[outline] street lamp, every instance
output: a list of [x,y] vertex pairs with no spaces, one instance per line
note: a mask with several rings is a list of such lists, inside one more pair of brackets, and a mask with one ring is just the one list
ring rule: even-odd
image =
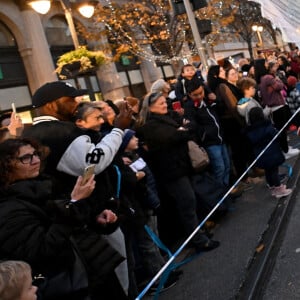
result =
[[[80,46],[78,38],[75,27],[74,21],[72,16],[72,12],[69,0],[59,0],[60,3],[64,11],[65,15],[70,31],[73,42],[75,49],[78,49]],[[49,10],[51,6],[51,0],[29,0],[28,3],[35,11],[42,14],[46,14]],[[84,17],[89,18],[94,14],[94,7],[93,3],[97,1],[90,1],[80,0],[79,3],[78,9],[79,11]]]
[[262,36],[261,38],[261,33],[263,30],[263,26],[259,25],[253,25],[252,28],[253,31],[256,32],[259,40],[258,46],[262,47],[263,45]]

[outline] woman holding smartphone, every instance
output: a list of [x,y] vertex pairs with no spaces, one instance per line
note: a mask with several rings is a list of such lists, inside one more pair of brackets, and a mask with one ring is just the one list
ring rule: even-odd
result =
[[[52,300],[72,299],[81,300],[90,294],[91,299],[99,299],[91,294],[89,271],[85,268],[88,264],[83,263],[83,255],[75,255],[79,249],[79,241],[74,242],[73,238],[78,230],[85,228],[85,234],[94,240],[93,248],[97,250],[96,237],[96,232],[88,228],[86,222],[88,207],[88,198],[95,187],[94,175],[83,185],[80,175],[69,197],[65,199],[52,199],[52,184],[49,179],[40,174],[41,164],[41,155],[43,148],[35,142],[27,139],[9,139],[0,144],[0,168],[2,172],[0,179],[0,260],[23,260],[30,264],[34,275],[46,278],[47,286],[39,289],[39,294],[43,299]],[[101,243],[103,252],[96,255],[106,255],[110,258],[108,263],[102,259],[101,265],[95,265],[99,273],[105,268],[106,287],[114,285],[116,290],[118,289],[112,275],[113,270],[123,259],[118,253],[102,240],[99,234],[97,242]],[[62,279],[56,280],[56,285],[48,287],[55,278],[66,272],[71,275],[78,274],[79,269],[83,275],[77,285],[67,291],[63,288],[68,284]],[[103,219],[109,213],[106,211],[99,213],[98,217]],[[119,297],[109,299],[126,299],[125,295]]]

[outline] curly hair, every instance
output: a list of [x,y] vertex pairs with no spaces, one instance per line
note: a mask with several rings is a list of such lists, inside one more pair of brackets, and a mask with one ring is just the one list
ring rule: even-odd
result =
[[8,139],[0,143],[0,168],[1,172],[0,181],[0,188],[7,187],[11,181],[13,174],[13,169],[12,167],[13,161],[19,153],[19,149],[23,146],[31,145],[38,152],[42,154],[42,156],[46,156],[47,154],[44,148],[37,142],[33,140],[29,139],[21,138],[16,139]]

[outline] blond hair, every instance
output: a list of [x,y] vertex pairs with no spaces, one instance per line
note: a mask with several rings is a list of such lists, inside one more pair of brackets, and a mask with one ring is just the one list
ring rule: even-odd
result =
[[0,300],[18,300],[20,297],[22,292],[25,279],[26,279],[29,275],[31,279],[31,267],[26,262],[20,261],[2,261],[0,264]]

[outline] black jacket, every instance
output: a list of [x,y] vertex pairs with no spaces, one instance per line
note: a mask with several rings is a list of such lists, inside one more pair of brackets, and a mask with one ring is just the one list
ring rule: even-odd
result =
[[[261,152],[268,144],[274,137],[278,132],[276,128],[272,125],[270,121],[266,120],[267,121],[260,122],[254,125],[250,126],[246,129],[246,134],[253,146],[253,150],[256,158]],[[275,139],[273,142],[264,153],[258,160],[256,164],[258,167],[266,169],[275,167],[280,165],[286,160],[281,149],[278,139]]]
[[188,126],[189,126],[190,130],[195,133],[198,144],[205,147],[207,146],[223,144],[223,133],[221,129],[218,117],[216,112],[214,108],[215,105],[207,105],[203,100],[198,107],[193,106],[185,108],[185,115],[190,122]]
[[4,190],[0,191],[0,260],[22,260],[28,262],[31,266],[33,270],[33,274],[42,274],[45,276],[51,276],[66,268],[72,264],[74,260],[74,256],[70,236],[75,237],[79,251],[87,268],[90,282],[102,281],[106,274],[112,272],[117,265],[123,260],[123,257],[106,242],[97,231],[91,228],[85,224],[86,217],[82,215],[82,211],[89,212],[87,200],[82,200],[77,203],[72,205],[68,205],[68,200],[63,200],[52,202],[51,195],[52,186],[50,181],[45,179],[34,179],[32,180],[26,180],[15,183]]
[[185,130],[177,130],[181,125],[174,120],[169,114],[165,115],[151,114],[145,124],[145,125],[137,130],[137,135],[140,139],[140,141],[145,143],[148,147],[147,162],[154,175],[158,182],[158,183],[171,181],[178,178],[192,174],[192,168],[188,152],[187,141],[191,139],[191,134]]

